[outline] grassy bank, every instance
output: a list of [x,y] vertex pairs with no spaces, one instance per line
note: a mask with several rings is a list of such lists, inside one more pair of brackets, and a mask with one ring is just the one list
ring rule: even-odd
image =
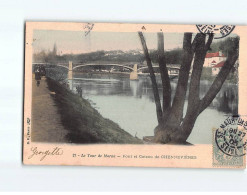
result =
[[143,141],[134,137],[122,129],[117,124],[110,120],[104,118],[92,107],[88,101],[82,98],[65,88],[57,82],[51,79],[47,78],[47,82],[49,90],[56,93],[55,98],[56,103],[58,107],[61,117],[62,123],[69,132],[66,137],[68,142],[77,143],[112,143],[139,144]]

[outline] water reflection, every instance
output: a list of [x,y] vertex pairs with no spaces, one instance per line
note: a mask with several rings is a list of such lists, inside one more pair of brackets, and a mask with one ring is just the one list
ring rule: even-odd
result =
[[[127,75],[88,74],[75,74],[73,82],[73,90],[76,94],[76,87],[80,86],[82,90],[82,96],[90,101],[93,106],[106,118],[108,118],[119,124],[121,128],[127,131],[134,136],[135,135],[140,138],[147,136],[153,135],[153,131],[157,124],[153,93],[151,83],[149,77],[142,77],[137,81],[131,81]],[[188,140],[192,143],[210,144],[212,139],[212,128],[217,128],[225,118],[226,114],[238,114],[238,89],[236,85],[226,83],[211,104],[198,118],[191,135]],[[200,97],[202,98],[210,87],[212,83],[208,81],[202,81],[200,87]],[[172,95],[174,97],[177,80],[171,81]],[[160,78],[157,78],[157,80],[160,96],[162,99],[162,87]],[[187,96],[186,98],[185,107],[187,106]]]
[[[136,81],[129,80],[129,78],[124,76],[110,75],[77,75],[76,76],[73,82],[73,90],[74,92],[77,85],[81,86],[83,95],[87,96],[94,95],[100,95],[107,96],[111,95],[128,96],[132,96],[140,99],[144,98],[148,98],[152,102],[154,102],[152,87],[149,77],[142,77]],[[222,88],[213,101],[210,106],[210,107],[222,112],[230,114],[238,114],[238,87],[235,85],[229,83],[225,83]],[[200,99],[204,96],[209,89],[212,83],[208,81],[201,81],[200,88]],[[172,93],[172,97],[174,96],[176,88],[177,80],[173,80],[171,83]],[[158,87],[159,89],[160,97],[162,100],[162,89],[161,82],[160,78],[157,78]],[[187,95],[186,98],[187,101]]]

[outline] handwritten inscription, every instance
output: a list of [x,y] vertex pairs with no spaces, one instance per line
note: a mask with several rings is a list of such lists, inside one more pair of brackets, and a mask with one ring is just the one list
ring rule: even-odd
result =
[[29,159],[33,158],[35,156],[39,156],[40,160],[41,161],[42,161],[48,156],[53,156],[62,155],[63,153],[63,152],[62,148],[56,147],[51,150],[46,150],[44,151],[40,150],[36,147],[32,147],[31,149],[32,153],[28,158]]

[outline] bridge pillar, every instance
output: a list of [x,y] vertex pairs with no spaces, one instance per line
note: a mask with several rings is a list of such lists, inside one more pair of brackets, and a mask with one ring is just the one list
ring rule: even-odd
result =
[[73,84],[72,81],[73,83],[73,72],[72,65],[72,61],[69,61],[69,66],[68,75],[68,79],[69,89],[72,90],[73,86],[72,88]]
[[69,61],[69,68],[68,73],[68,77],[69,81],[71,79],[73,79],[73,74],[72,65],[72,61]]
[[137,68],[137,64],[134,64],[133,70],[134,69],[130,74],[130,80],[138,80]]

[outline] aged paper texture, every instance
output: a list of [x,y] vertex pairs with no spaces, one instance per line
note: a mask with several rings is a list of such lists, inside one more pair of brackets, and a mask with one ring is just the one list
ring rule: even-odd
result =
[[27,165],[68,165],[113,166],[163,167],[206,168],[246,168],[247,108],[246,104],[247,88],[246,69],[247,31],[246,26],[222,25],[191,25],[92,23],[55,22],[27,22],[25,29],[25,76],[24,109],[23,146],[23,163]]

